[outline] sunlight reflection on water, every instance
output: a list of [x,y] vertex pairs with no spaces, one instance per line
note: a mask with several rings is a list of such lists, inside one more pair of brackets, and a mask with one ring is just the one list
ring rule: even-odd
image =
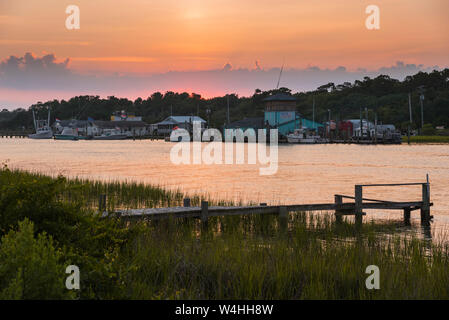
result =
[[[0,162],[7,162],[10,167],[37,171],[54,175],[77,176],[91,179],[110,180],[130,180],[149,183],[190,193],[207,193],[213,198],[249,202],[275,204],[283,203],[292,204],[334,202],[333,194],[354,195],[354,184],[424,182],[427,172],[430,176],[431,188],[431,200],[434,204],[430,212],[435,216],[431,231],[433,235],[446,234],[449,224],[449,145],[403,145],[381,146],[337,145],[279,145],[279,169],[276,175],[268,176],[259,176],[259,165],[175,165],[170,162],[170,150],[174,144],[161,141],[65,141],[18,139],[0,139]],[[421,194],[420,186],[408,187],[371,188],[364,190],[364,196],[368,198],[405,201],[420,200]],[[402,212],[375,212],[368,216],[377,219],[402,219]],[[414,211],[411,218],[416,222],[419,218],[419,211]]]

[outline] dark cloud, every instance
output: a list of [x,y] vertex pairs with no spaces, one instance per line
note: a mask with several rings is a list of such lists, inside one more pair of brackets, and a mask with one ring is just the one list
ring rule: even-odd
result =
[[232,65],[229,63],[227,63],[223,68],[224,71],[231,71],[232,69]]
[[72,75],[71,71],[68,68],[69,58],[62,62],[58,63],[54,54],[50,54],[40,57],[36,57],[31,53],[27,53],[22,57],[11,56],[0,63],[0,86],[5,87],[19,89],[36,88],[42,88],[55,82],[63,80]]
[[[75,95],[80,94],[87,94],[125,96],[137,94],[145,97],[156,91],[181,90],[194,91],[201,94],[221,94],[233,92],[242,95],[251,95],[256,88],[267,90],[275,87],[279,76],[280,68],[264,69],[259,68],[251,69],[234,69],[228,62],[222,69],[202,71],[174,71],[161,74],[143,76],[134,74],[126,75],[115,74],[105,75],[82,75],[77,73],[69,68],[69,59],[57,63],[56,55],[50,54],[38,57],[28,53],[21,57],[11,56],[0,63],[0,89],[26,90],[31,91],[36,90],[59,91]],[[281,80],[280,85],[296,91],[314,90],[321,85],[331,82],[337,84],[345,82],[353,82],[366,76],[375,77],[381,74],[386,74],[401,81],[407,76],[422,71],[428,72],[441,69],[437,66],[427,68],[422,65],[409,64],[399,61],[395,65],[372,71],[360,69],[349,71],[343,65],[333,69],[323,69],[317,66],[313,66],[303,69],[284,69]],[[8,96],[9,102],[14,99]]]
[[11,56],[0,63],[0,74],[4,77],[18,76],[22,75],[31,76],[37,75],[42,76],[50,76],[67,75],[69,72],[67,68],[69,61],[68,57],[64,62],[58,63],[56,62],[56,58],[54,54],[50,54],[40,57],[36,57],[31,53],[27,53],[22,57]]

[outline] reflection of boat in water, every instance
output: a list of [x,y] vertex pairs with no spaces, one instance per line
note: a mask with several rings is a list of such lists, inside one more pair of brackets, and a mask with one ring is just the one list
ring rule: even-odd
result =
[[37,133],[31,134],[30,133],[29,138],[34,139],[51,139],[53,136],[53,132],[49,125],[50,121],[50,111],[48,111],[48,120],[36,120],[34,111],[34,109],[32,113],[33,115],[33,120],[36,132]]
[[293,133],[287,135],[287,139],[288,143],[297,144],[310,144],[325,143],[326,141],[318,135],[314,134],[310,131],[304,128],[300,128],[302,129],[295,129]]
[[128,138],[128,135],[124,134],[122,134],[118,131],[112,130],[114,131],[108,131],[99,136],[93,136],[92,140],[123,140]]
[[54,139],[57,140],[69,140],[76,141],[83,137],[78,136],[78,135],[77,131],[72,128],[66,127],[68,128],[64,128],[61,134],[58,134],[54,135]]

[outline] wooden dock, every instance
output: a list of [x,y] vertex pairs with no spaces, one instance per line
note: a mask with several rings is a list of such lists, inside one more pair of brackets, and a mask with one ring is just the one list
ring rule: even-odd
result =
[[0,137],[3,138],[27,138],[30,133],[26,132],[8,131],[2,131],[4,132],[0,132]]
[[[433,217],[430,214],[430,207],[434,204],[430,202],[430,185],[427,179],[427,182],[419,183],[385,184],[355,185],[355,192],[354,196],[339,195],[334,195],[334,203],[303,204],[268,206],[264,204],[257,206],[209,206],[208,201],[202,201],[201,207],[190,207],[190,199],[184,199],[184,207],[178,207],[137,209],[118,210],[111,214],[104,211],[106,200],[104,194],[100,199],[100,212],[103,212],[103,217],[113,216],[128,220],[145,219],[161,219],[170,217],[175,218],[197,218],[206,223],[209,217],[238,215],[261,214],[275,214],[282,218],[286,218],[289,212],[326,211],[334,211],[337,220],[340,220],[343,215],[355,215],[356,222],[362,223],[362,217],[367,214],[363,210],[398,210],[403,212],[404,221],[406,224],[410,223],[411,211],[420,210],[422,225],[428,225]],[[384,186],[421,186],[422,194],[422,201],[416,201],[400,202],[363,198],[363,188],[370,187],[381,187]],[[355,202],[344,202],[343,199],[350,199]]]

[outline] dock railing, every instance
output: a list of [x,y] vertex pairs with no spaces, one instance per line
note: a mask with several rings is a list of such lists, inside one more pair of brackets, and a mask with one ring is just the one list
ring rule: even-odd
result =
[[[374,184],[360,184],[355,186],[354,196],[338,195],[340,194],[335,195],[335,205],[338,206],[343,204],[343,198],[352,199],[354,200],[354,211],[356,220],[361,220],[364,214],[363,209],[371,207],[369,203],[364,203],[364,201],[374,202],[381,204],[385,204],[385,208],[393,206],[396,204],[403,205],[404,215],[404,221],[409,221],[411,211],[418,209],[421,209],[421,222],[425,223],[429,221],[434,217],[430,215],[430,207],[432,204],[430,201],[430,187],[429,178],[427,174],[427,182],[407,183]],[[420,184],[422,191],[422,200],[420,204],[414,206],[410,204],[391,201],[380,200],[376,199],[363,198],[363,188],[370,187],[383,187],[406,186],[419,186]],[[335,214],[342,214],[342,212],[337,209]]]
[[[179,207],[132,209],[117,210],[110,213],[104,211],[106,207],[106,199],[104,195],[100,196],[99,207],[100,211],[104,217],[112,216],[130,220],[139,219],[158,219],[171,217],[178,218],[197,218],[206,223],[209,217],[217,216],[255,214],[277,214],[282,221],[287,220],[289,212],[326,211],[334,211],[337,220],[340,220],[343,215],[355,215],[355,219],[357,223],[362,223],[362,217],[367,214],[362,209],[389,210],[403,210],[404,214],[404,221],[410,224],[410,212],[416,210],[421,209],[421,222],[427,225],[433,217],[430,214],[430,208],[433,204],[430,201],[430,185],[427,177],[427,182],[411,183],[371,184],[361,184],[355,185],[355,192],[354,196],[335,194],[333,203],[303,204],[297,204],[270,206],[263,202],[258,206],[209,206],[209,201],[202,201],[200,207],[191,207],[189,198],[184,199],[184,207]],[[402,202],[363,198],[363,188],[372,187],[413,186],[422,185],[422,201],[410,201]],[[345,198],[354,200],[354,202],[342,202]]]

